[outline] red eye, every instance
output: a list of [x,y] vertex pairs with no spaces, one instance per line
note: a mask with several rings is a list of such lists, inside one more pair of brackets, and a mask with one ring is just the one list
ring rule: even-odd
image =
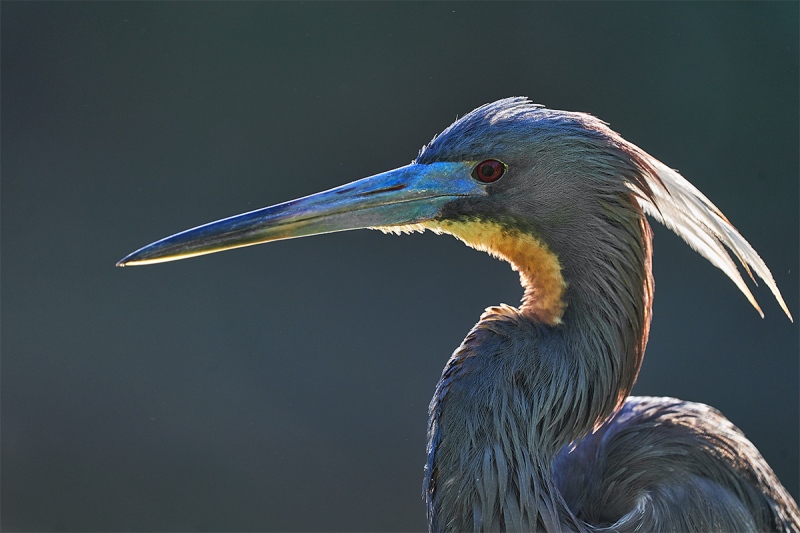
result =
[[506,170],[506,165],[498,160],[490,159],[477,164],[472,173],[473,178],[484,183],[489,183],[497,181],[501,177],[502,177]]

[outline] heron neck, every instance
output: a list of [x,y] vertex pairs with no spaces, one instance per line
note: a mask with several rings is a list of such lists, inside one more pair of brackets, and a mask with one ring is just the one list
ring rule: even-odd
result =
[[[578,441],[612,415],[630,393],[639,370],[647,337],[652,291],[650,268],[650,229],[644,217],[631,217],[630,223],[620,225],[609,241],[620,244],[605,255],[567,254],[576,261],[563,263],[565,284],[563,317],[558,324],[545,323],[526,308],[530,300],[524,300],[519,309],[504,305],[488,309],[446,365],[430,407],[430,418],[426,485],[429,515],[433,529],[447,529],[446,523],[458,529],[472,529],[479,523],[481,529],[581,529],[555,486],[551,470],[555,455],[565,446]],[[537,289],[535,278],[526,288],[526,296]],[[513,516],[526,522],[514,525],[503,522]],[[536,271],[517,264],[525,284],[525,273]]]
[[[514,319],[517,328],[516,343],[524,336],[525,349],[514,355],[528,379],[514,384],[532,400],[529,408],[545,430],[537,433],[537,452],[550,459],[565,446],[582,438],[612,416],[631,392],[641,366],[649,332],[653,290],[651,270],[651,228],[639,210],[621,209],[614,212],[618,224],[598,231],[598,236],[588,235],[571,249],[561,250],[560,256],[568,258],[559,264],[565,282],[561,318],[556,324],[540,320],[536,310],[536,298],[544,285],[536,278],[528,278],[528,273],[536,274],[537,270],[521,265],[515,266],[520,272],[525,294]],[[588,246],[585,241],[605,239],[604,246]]]

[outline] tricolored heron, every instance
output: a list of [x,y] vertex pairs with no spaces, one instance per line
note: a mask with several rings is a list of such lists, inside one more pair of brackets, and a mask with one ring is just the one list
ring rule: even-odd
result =
[[525,292],[520,306],[489,307],[447,363],[430,405],[424,488],[430,530],[665,531],[800,531],[800,511],[755,447],[730,422],[710,406],[669,398],[629,397],[642,361],[648,336],[653,288],[651,273],[651,230],[644,213],[665,224],[732,279],[760,314],[759,307],[725,247],[729,249],[752,277],[751,271],[763,279],[786,314],[792,318],[766,265],[722,213],[684,178],[588,114],[550,110],[522,98],[509,98],[482,106],[458,120],[426,145],[412,164],[310,196],[214,222],[162,239],[125,257],[118,266],[158,263],[276,240],[360,228],[397,233],[430,230],[455,236],[468,245],[508,261],[519,274]]

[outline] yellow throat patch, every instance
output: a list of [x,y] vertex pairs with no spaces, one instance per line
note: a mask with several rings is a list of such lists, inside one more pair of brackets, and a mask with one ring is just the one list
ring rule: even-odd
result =
[[496,223],[477,220],[458,221],[440,220],[405,226],[385,227],[376,228],[388,233],[406,233],[428,229],[438,234],[444,233],[452,235],[471,247],[489,254],[510,263],[513,269],[520,273],[520,280],[525,290],[520,310],[537,321],[552,325],[560,324],[565,307],[563,299],[566,283],[562,276],[560,263],[557,256],[542,242],[532,235]]

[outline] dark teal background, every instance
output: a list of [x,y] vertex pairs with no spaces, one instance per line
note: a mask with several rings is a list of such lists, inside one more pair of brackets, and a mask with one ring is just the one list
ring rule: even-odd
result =
[[[115,269],[113,263],[139,246],[194,225],[310,193],[408,163],[433,135],[476,106],[503,97],[522,94],[551,107],[591,112],[692,181],[720,207],[769,264],[795,318],[800,318],[798,299],[798,3],[786,3],[28,3],[1,3],[2,305],[0,525],[3,530],[69,531],[422,530],[425,524],[421,492],[427,405],[445,361],[486,306],[520,298],[517,276],[505,265],[447,238],[428,234],[394,238],[365,230],[290,241],[153,267]],[[763,321],[728,279],[667,230],[655,228],[656,299],[650,344],[635,392],[706,402],[720,409],[754,441],[794,496],[798,497],[798,326],[788,321],[763,285],[753,289],[766,314]]]

